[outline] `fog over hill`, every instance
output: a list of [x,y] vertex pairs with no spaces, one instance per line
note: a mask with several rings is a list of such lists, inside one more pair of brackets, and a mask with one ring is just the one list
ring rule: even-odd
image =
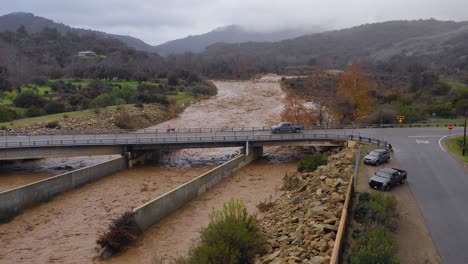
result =
[[192,36],[167,42],[163,44],[156,46],[156,51],[162,54],[193,52],[197,53],[203,51],[210,45],[217,43],[228,43],[232,44],[250,42],[274,42],[294,38],[308,34],[320,32],[325,30],[317,27],[306,29],[284,29],[276,31],[262,31],[251,29],[247,29],[238,25],[231,25],[229,26],[221,27],[205,34]]
[[239,45],[225,44],[216,44],[209,47],[202,55],[205,59],[223,61],[236,57],[255,58],[257,64],[265,65],[272,70],[276,69],[278,65],[294,65],[314,63],[319,63],[335,67],[342,67],[350,63],[369,60],[387,60],[399,56],[403,58],[416,58],[425,60],[430,63],[437,59],[439,65],[450,64],[466,64],[466,56],[468,52],[468,22],[441,21],[431,19],[427,20],[403,21],[392,21],[380,23],[362,25],[348,29],[319,33],[273,43],[244,43]]
[[30,32],[34,33],[42,31],[45,27],[57,29],[61,33],[70,32],[74,32],[83,34],[88,33],[94,33],[100,36],[116,38],[134,49],[165,54],[191,52],[197,53],[204,51],[207,46],[217,43],[232,43],[255,42],[273,42],[293,38],[307,34],[319,32],[324,30],[318,27],[307,29],[284,29],[276,31],[264,31],[249,29],[236,25],[232,25],[218,28],[210,32],[201,35],[189,36],[185,38],[170,41],[154,47],[139,39],[130,36],[110,34],[108,33],[86,29],[74,28],[64,24],[55,22],[49,19],[37,16],[31,13],[18,12],[0,16],[0,32],[7,31],[16,31],[22,24]]

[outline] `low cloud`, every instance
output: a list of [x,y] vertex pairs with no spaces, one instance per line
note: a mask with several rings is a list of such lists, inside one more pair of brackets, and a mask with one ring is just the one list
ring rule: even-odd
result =
[[98,30],[116,34],[132,35],[152,44],[157,44],[174,39],[207,32],[217,27],[233,24],[238,24],[248,28],[266,31],[281,29],[318,27],[328,29],[336,29],[354,26],[360,24],[403,19],[423,19],[432,18],[457,21],[468,20],[468,1],[462,0],[389,0],[331,0],[327,1],[313,0],[236,0],[155,0],[86,0],[74,1],[52,0],[16,0],[3,2],[0,8],[0,15],[12,12],[30,12],[72,26]]

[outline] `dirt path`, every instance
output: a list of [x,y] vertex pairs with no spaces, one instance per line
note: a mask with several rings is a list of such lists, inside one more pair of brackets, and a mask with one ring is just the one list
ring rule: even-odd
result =
[[[428,230],[426,224],[415,199],[408,185],[412,184],[411,179],[411,175],[408,175],[408,181],[403,185],[394,187],[389,193],[396,196],[399,216],[399,227],[396,236],[399,247],[399,256],[402,264],[410,264],[417,263],[434,264],[442,263],[439,254],[438,254]],[[363,192],[371,190],[368,184],[369,178],[377,171],[384,167],[393,167],[398,168],[398,164],[393,160],[388,164],[383,165],[376,167],[372,166],[362,165],[360,175],[357,181],[356,192]]]
[[188,204],[146,232],[134,247],[118,256],[104,263],[129,263],[133,262],[142,263],[151,263],[154,258],[161,258],[168,260],[175,256],[186,255],[193,240],[198,238],[200,229],[209,223],[209,214],[213,208],[221,208],[224,202],[232,198],[236,198],[245,201],[249,211],[253,212],[257,211],[256,205],[260,202],[270,198],[274,200],[279,196],[283,178],[286,172],[296,171],[296,162],[281,163],[281,164],[262,161],[258,161],[238,171],[231,177],[226,179],[214,188]]

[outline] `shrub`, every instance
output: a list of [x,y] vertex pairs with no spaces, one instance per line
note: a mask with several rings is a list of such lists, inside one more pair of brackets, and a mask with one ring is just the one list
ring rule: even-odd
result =
[[371,193],[364,193],[360,195],[359,202],[356,206],[353,212],[354,219],[358,222],[370,226],[374,226],[378,225],[383,227],[391,231],[395,231],[397,227],[396,199],[394,196],[385,196],[378,192],[373,192]]
[[373,264],[377,263],[382,264],[396,264],[400,263],[398,257],[396,256],[397,250],[397,245],[394,238],[392,233],[384,229],[380,228],[376,228],[367,232],[362,236],[355,240],[355,244],[352,246],[350,254],[349,261],[352,264]]
[[261,202],[256,206],[260,212],[264,212],[268,211],[274,207],[275,206],[275,202],[272,202],[272,196],[270,196],[268,202],[266,198],[265,200]]
[[132,117],[128,111],[124,110],[120,110],[116,116],[114,122],[114,123],[118,128],[123,129],[130,129],[135,128],[132,121]]
[[195,264],[204,263],[223,263],[227,264],[248,263],[253,263],[255,255],[263,252],[265,244],[265,240],[262,235],[255,216],[248,213],[244,203],[238,200],[232,199],[225,203],[222,210],[213,210],[210,216],[210,224],[201,231],[200,243],[191,249],[186,263],[191,263]]
[[128,211],[118,218],[112,220],[104,234],[100,235],[99,239],[96,242],[102,247],[109,247],[114,253],[119,252],[126,248],[130,243],[134,241],[141,232],[138,227],[135,221],[134,216],[134,212]]
[[14,104],[16,107],[27,108],[31,107],[32,106],[39,107],[43,107],[45,103],[45,100],[39,95],[35,93],[28,91],[23,93],[22,93],[15,98],[14,100]]
[[168,84],[168,85],[175,86],[177,86],[179,83],[178,76],[176,72],[171,71],[167,74]]
[[359,195],[359,202],[368,202],[370,199],[370,194],[369,192],[365,192]]
[[319,153],[315,153],[312,155],[310,155],[305,158],[299,162],[298,167],[298,171],[301,172],[311,172],[316,170],[319,166],[328,164],[327,163],[327,158],[323,156]]
[[144,104],[140,102],[139,102],[135,104],[135,107],[142,109],[144,108]]
[[359,223],[365,223],[369,220],[368,219],[370,208],[369,204],[366,202],[361,202],[355,206],[353,213],[354,219]]
[[203,83],[202,84],[198,84],[191,87],[188,90],[191,94],[195,96],[198,95],[208,96],[217,94],[217,90],[216,86]]
[[48,122],[46,125],[46,127],[51,129],[58,128],[59,126],[59,122],[57,121],[50,121],[52,122]]
[[49,102],[45,105],[44,110],[47,114],[50,114],[61,113],[65,111],[65,106],[63,103],[54,101],[50,101],[52,102]]
[[31,83],[41,86],[43,86],[47,85],[48,81],[48,79],[44,76],[33,76],[35,77],[31,78]]
[[118,104],[117,99],[115,96],[105,93],[107,94],[102,94],[93,99],[91,104],[95,107],[105,107],[109,106],[116,105]]
[[295,174],[290,174],[286,173],[282,180],[283,182],[282,190],[294,190],[300,187],[301,185],[301,181],[297,175]]
[[1,107],[0,110],[0,122],[9,122],[15,119],[16,117],[16,111],[15,111],[11,109]]
[[148,77],[148,74],[144,72],[138,71],[133,74],[132,79],[136,81],[140,84],[143,82],[147,81]]
[[158,95],[154,95],[154,99],[152,100],[154,103],[158,103],[162,105],[167,106],[170,104],[168,97],[164,95],[160,95],[156,94]]
[[25,114],[28,117],[35,117],[43,115],[43,111],[39,108],[34,106],[29,107],[26,111]]
[[365,119],[365,122],[371,124],[392,124],[397,122],[396,118],[397,114],[394,110],[388,109],[383,109],[374,112]]

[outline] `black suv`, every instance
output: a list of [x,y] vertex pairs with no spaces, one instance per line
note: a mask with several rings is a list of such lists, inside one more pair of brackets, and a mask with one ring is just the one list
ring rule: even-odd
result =
[[364,164],[369,165],[375,165],[377,166],[381,164],[382,163],[391,161],[390,160],[390,153],[388,150],[382,149],[378,149],[371,151],[369,154],[364,157]]

